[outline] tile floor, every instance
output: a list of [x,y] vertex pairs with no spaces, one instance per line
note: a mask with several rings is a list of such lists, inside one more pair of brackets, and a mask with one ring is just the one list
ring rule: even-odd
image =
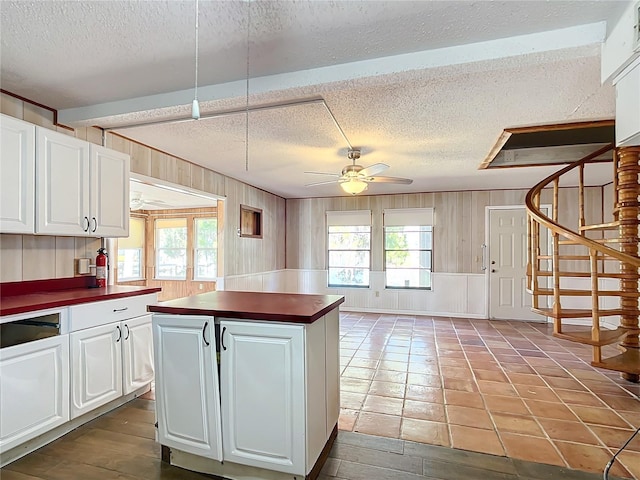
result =
[[[617,374],[589,366],[591,347],[553,338],[550,325],[525,322],[443,318],[397,315],[342,313],[341,319],[341,413],[338,427],[342,430],[485,453],[591,472],[601,472],[611,457],[640,424],[640,401],[632,396],[640,394],[640,385],[621,380]],[[619,477],[640,479],[640,434],[621,454],[611,473]]]

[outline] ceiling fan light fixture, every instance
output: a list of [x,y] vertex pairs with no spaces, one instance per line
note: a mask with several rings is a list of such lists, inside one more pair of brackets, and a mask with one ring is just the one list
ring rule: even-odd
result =
[[341,188],[347,193],[354,195],[360,194],[368,188],[368,184],[367,183],[356,178],[353,178],[348,181],[342,182],[340,184]]

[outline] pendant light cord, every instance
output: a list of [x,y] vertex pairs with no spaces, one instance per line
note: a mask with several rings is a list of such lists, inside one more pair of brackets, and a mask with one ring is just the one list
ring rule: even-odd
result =
[[194,100],[197,101],[198,95],[197,96],[198,86],[198,71],[199,37],[198,31],[199,29],[199,0],[195,0],[195,7],[196,5],[195,12],[195,71]]
[[247,47],[246,70],[246,89],[245,118],[245,171],[249,171],[249,143],[248,145],[249,137],[249,86],[250,64],[249,58],[250,56],[250,36],[251,14],[251,2],[247,0]]

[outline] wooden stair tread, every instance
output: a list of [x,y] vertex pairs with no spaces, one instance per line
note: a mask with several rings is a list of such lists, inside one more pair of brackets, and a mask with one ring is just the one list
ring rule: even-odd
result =
[[619,221],[614,221],[612,222],[597,224],[586,225],[579,227],[579,231],[605,230],[614,230],[619,228]]
[[[590,255],[558,255],[559,260],[590,260]],[[602,256],[598,255],[597,260],[607,260],[620,261],[614,257],[606,256]],[[538,255],[537,258],[543,260],[552,260],[554,255]]]
[[586,344],[594,346],[602,346],[611,344],[616,342],[628,332],[624,329],[618,328],[614,330],[604,329],[600,329],[600,340],[597,341],[592,339],[592,330],[591,326],[572,326],[562,325],[562,332],[554,333],[553,337],[561,338],[573,341],[577,343]]
[[[567,318],[590,318],[594,315],[591,309],[562,309],[559,313],[554,313],[552,308],[532,308],[533,312],[549,317],[558,319]],[[640,315],[640,311],[636,310],[627,310],[618,308],[616,309],[608,309],[598,310],[598,314],[600,317],[622,315]]]
[[[589,238],[589,240],[602,244],[613,243],[624,243],[622,238],[613,238],[595,239]],[[582,243],[574,240],[559,240],[557,245],[582,245]]]
[[[610,290],[598,290],[598,296],[614,296],[634,298],[640,297],[640,292],[625,292]],[[592,296],[593,293],[592,290],[570,289],[560,289],[559,291],[560,295],[565,296]],[[554,290],[547,288],[539,288],[532,293],[535,295],[554,295]]]
[[600,362],[592,362],[591,365],[601,368],[632,374],[640,375],[640,350],[630,348],[619,355],[605,359]]
[[[640,274],[633,274],[611,273],[600,273],[600,272],[596,275],[600,278],[640,278]],[[558,273],[560,277],[591,277],[591,272],[582,272],[560,271]],[[540,277],[553,277],[553,272],[549,271],[539,271],[535,274]]]

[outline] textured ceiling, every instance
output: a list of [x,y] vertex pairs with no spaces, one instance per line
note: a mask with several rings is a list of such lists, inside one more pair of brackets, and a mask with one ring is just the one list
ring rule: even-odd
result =
[[[414,178],[413,185],[371,185],[367,193],[528,187],[554,169],[550,167],[523,168],[505,171],[476,170],[504,128],[532,125],[614,118],[614,89],[600,83],[600,44],[629,2],[604,1],[385,1],[200,1],[199,97],[203,114],[245,108],[248,70],[250,106],[295,102],[302,99],[324,99],[352,146],[361,147],[363,167],[380,161],[392,166],[384,175]],[[188,116],[194,81],[194,1],[4,1],[0,2],[2,38],[0,63],[2,88],[58,110],[64,123],[110,127]],[[304,187],[323,178],[302,173],[309,170],[338,173],[347,162],[347,145],[323,104],[314,103],[250,112],[247,133],[245,112],[197,121],[125,129],[119,133],[287,198],[342,195],[337,185]],[[245,143],[248,134],[248,159]]]

